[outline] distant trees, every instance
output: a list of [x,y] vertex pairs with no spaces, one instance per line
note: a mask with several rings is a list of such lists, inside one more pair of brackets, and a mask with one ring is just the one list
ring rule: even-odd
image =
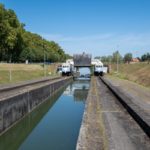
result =
[[121,63],[123,59],[120,53],[118,52],[120,51],[117,51],[113,53],[112,58],[112,62],[117,62],[118,60],[118,63]]
[[115,51],[112,55],[104,56],[100,56],[102,57],[98,56],[94,58],[96,59],[100,59],[103,63],[118,63],[116,62],[120,63],[124,60],[123,59],[120,53],[118,52],[120,51]]
[[129,63],[131,62],[132,58],[132,53],[126,53],[124,56],[124,62]]
[[147,53],[141,56],[141,61],[148,61],[146,62],[150,63],[150,53]]
[[[97,59],[100,59],[102,62],[106,64],[111,63],[118,63],[116,62],[120,63],[124,63],[122,62],[126,63],[130,63],[131,62],[133,58],[132,53],[126,53],[123,58],[120,53],[118,52],[120,51],[115,51],[112,55],[104,56],[99,57],[101,56],[94,57]],[[150,63],[150,53],[146,53],[142,55],[141,58],[137,57],[137,59],[140,59],[138,60],[145,62],[143,61],[148,61],[146,62]]]
[[30,61],[34,62],[38,62],[43,61],[43,58],[45,54],[47,60],[51,62],[64,61],[67,57],[68,59],[69,55],[66,55],[62,48],[56,43],[53,41],[48,41],[42,38],[40,35],[31,33],[32,32],[27,32],[24,28],[25,24],[20,23],[14,11],[10,9],[5,9],[4,5],[0,4],[0,61],[15,62],[23,62],[27,59]]
[[95,57],[95,59],[99,59],[103,62],[109,62],[109,60],[108,56],[103,56],[99,57]]

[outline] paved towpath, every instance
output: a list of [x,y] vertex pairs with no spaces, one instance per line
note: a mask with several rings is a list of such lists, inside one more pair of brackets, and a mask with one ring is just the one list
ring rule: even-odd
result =
[[[148,137],[137,123],[128,113],[120,103],[118,100],[103,82],[99,79],[95,77],[93,77],[91,81],[91,86],[86,103],[85,107],[85,111],[84,114],[77,145],[76,149],[79,150],[138,150],[149,150],[150,148],[150,140]],[[120,86],[118,82],[118,85],[116,86]]]
[[150,89],[147,88],[130,81],[121,79],[114,77],[109,76],[107,77],[107,76],[103,78],[106,79],[114,85],[112,86],[115,86],[119,88],[127,95],[131,97],[133,102],[141,107],[146,111],[150,111]]

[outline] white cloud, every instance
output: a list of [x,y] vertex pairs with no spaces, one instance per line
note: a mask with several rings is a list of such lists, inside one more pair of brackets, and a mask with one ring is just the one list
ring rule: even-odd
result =
[[74,36],[74,37],[65,36],[57,34],[53,35],[54,34],[42,34],[42,36],[49,40],[55,40],[59,42],[76,42],[87,41],[91,40],[89,41],[94,40],[103,40],[111,37],[113,35],[109,34],[96,35],[84,36],[78,37]]
[[134,55],[135,51],[138,51],[138,55],[140,55],[144,53],[149,51],[150,53],[150,35],[149,33],[137,34],[119,34],[105,33],[107,34],[102,34],[83,36],[78,36],[80,37],[74,36],[67,36],[56,34],[57,35],[45,34],[40,34],[44,37],[49,40],[53,40],[60,44],[65,50],[67,53],[72,54],[77,53],[81,53],[84,51],[88,53],[92,53],[95,56],[100,55],[104,55],[113,54],[111,53],[118,49],[123,55],[128,52],[132,52]]

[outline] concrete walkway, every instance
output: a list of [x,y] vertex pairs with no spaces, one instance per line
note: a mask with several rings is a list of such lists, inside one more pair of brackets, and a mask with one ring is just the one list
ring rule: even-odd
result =
[[77,145],[77,150],[92,150],[105,149],[106,145],[107,146],[106,142],[107,142],[105,135],[105,130],[102,118],[101,107],[101,106],[99,103],[99,97],[96,82],[95,78],[92,78],[91,81],[90,89],[88,95],[86,103],[81,127]]
[[106,79],[114,85],[112,86],[115,86],[122,90],[125,94],[131,97],[135,104],[139,105],[140,107],[146,111],[149,111],[150,113],[150,89],[147,88],[139,85],[135,83],[130,81],[117,78],[109,76],[107,77],[107,76],[103,78]]
[[86,103],[85,110],[78,140],[76,149],[79,150],[138,150],[136,149],[145,150],[149,150],[150,148],[150,140],[148,137],[134,120],[128,113],[120,103],[118,100],[106,86],[97,78],[93,77],[91,81],[91,85],[90,89]]
[[117,78],[111,77],[107,77],[107,76],[103,78],[107,84],[108,85],[117,93],[130,108],[132,110],[136,113],[139,117],[138,121],[141,117],[141,121],[144,123],[140,124],[143,126],[142,124],[146,124],[144,126],[144,128],[147,128],[147,132],[150,137],[150,89],[144,87],[132,82],[127,80],[122,80]]

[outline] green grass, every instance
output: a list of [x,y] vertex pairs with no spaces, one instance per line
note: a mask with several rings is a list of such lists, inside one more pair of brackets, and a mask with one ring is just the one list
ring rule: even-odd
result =
[[[44,77],[44,68],[40,65],[39,64],[35,65],[31,65],[17,64],[11,64],[13,65],[7,64],[0,64],[0,84],[12,83],[16,83],[17,82],[29,80],[36,79]],[[56,69],[57,65],[55,64],[53,65],[47,65],[46,68],[46,74],[47,78],[49,75],[49,77],[58,76],[56,73]],[[10,79],[10,67],[11,69],[11,82]]]
[[116,71],[116,65],[112,65],[112,70],[111,75],[119,78],[129,80],[145,86],[148,87],[150,87],[150,64],[144,63],[137,63],[133,64],[119,64],[119,70],[117,74]]
[[[9,83],[15,83],[21,81],[30,80],[44,77],[44,72],[42,71],[36,70],[38,71],[29,71],[21,70],[19,71],[12,71],[11,74],[11,82],[10,79],[10,72],[8,71],[0,71],[0,84]],[[56,76],[56,74],[53,74],[49,75],[48,72],[46,76],[48,77],[49,76]]]

